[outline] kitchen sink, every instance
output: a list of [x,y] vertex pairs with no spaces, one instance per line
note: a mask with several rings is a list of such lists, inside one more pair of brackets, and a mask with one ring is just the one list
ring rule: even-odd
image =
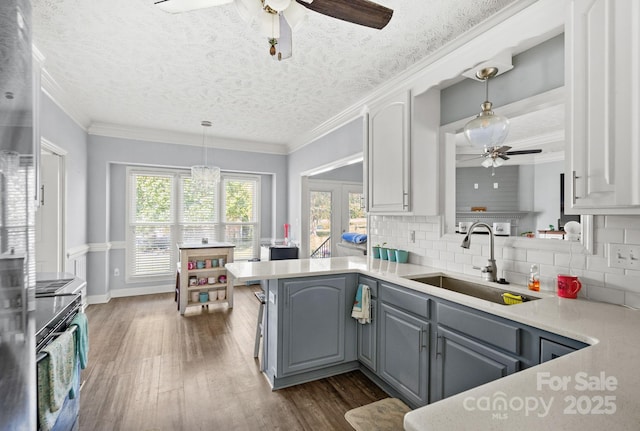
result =
[[[445,276],[430,276],[426,277],[412,278],[412,280],[422,283],[478,298],[481,299],[504,305],[511,305],[523,302],[540,299],[539,297],[525,295],[515,292],[481,284]],[[507,294],[507,300],[505,300],[504,294]]]

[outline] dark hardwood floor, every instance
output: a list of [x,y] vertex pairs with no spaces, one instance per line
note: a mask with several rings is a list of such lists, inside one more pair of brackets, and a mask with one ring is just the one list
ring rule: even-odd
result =
[[236,287],[234,308],[230,310],[224,305],[212,306],[208,311],[197,308],[188,309],[184,317],[177,312],[172,293],[113,299],[107,304],[92,305],[87,308],[90,331],[90,350],[88,367],[82,373],[84,384],[81,394],[80,430],[353,430],[344,418],[344,413],[351,409],[387,397],[385,393],[358,371],[273,392],[266,379],[259,371],[259,364],[253,357],[255,327],[259,303],[252,294],[259,286]]

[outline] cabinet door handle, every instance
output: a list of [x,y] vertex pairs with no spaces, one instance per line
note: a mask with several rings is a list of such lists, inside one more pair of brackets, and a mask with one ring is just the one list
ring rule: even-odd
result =
[[408,204],[409,198],[409,196],[408,192],[404,192],[403,195],[403,208],[408,208],[409,206],[409,202]]
[[420,350],[422,350],[424,348],[428,347],[428,334],[426,329],[424,328],[422,328],[420,332]]
[[436,340],[436,356],[439,355],[443,354],[442,353],[440,349],[441,349],[441,341],[442,337],[441,335],[437,335]]
[[576,180],[582,178],[576,175],[576,171],[573,171],[572,174],[572,203],[574,204],[577,202],[575,201],[581,198],[578,195],[577,197],[576,186]]
[[373,305],[370,301],[369,308],[370,306],[370,323],[373,323],[374,321],[375,316],[374,315],[374,310]]

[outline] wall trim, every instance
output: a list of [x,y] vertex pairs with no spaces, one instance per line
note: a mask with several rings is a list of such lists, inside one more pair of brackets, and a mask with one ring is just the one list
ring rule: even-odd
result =
[[[145,128],[107,123],[93,122],[88,130],[88,134],[93,135],[124,139],[166,143],[179,145],[198,146],[202,146],[202,136],[198,134],[184,133],[173,131]],[[252,141],[230,138],[212,136],[207,139],[209,148],[272,154],[281,155],[287,155],[287,146],[284,144]]]
[[126,241],[113,241],[112,240],[110,249],[113,250],[127,249],[126,248]]
[[145,295],[175,292],[175,284],[171,284],[169,285],[158,285],[142,287],[138,287],[117,289],[111,289],[110,294],[111,298],[126,297]]
[[104,304],[109,302],[111,298],[111,294],[107,294],[103,295],[88,295],[87,298],[87,303],[88,305],[97,304]]
[[83,130],[87,131],[92,120],[78,107],[75,104],[65,91],[43,66],[41,69],[41,91],[45,94],[73,121]]
[[68,260],[72,260],[82,256],[89,252],[90,248],[91,247],[87,244],[82,244],[82,245],[71,247],[67,249],[66,256]]
[[112,246],[110,242],[106,243],[89,243],[89,252],[106,252],[110,250]]

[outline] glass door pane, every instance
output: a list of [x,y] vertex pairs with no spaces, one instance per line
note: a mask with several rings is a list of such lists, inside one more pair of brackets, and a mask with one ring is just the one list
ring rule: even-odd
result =
[[364,197],[362,192],[348,192],[348,226],[347,231],[350,232],[365,234],[367,233],[367,220],[363,205],[363,199]]
[[331,257],[332,215],[332,191],[312,191],[309,192],[310,202],[310,217],[309,224],[310,230],[309,234],[310,256],[314,258]]

